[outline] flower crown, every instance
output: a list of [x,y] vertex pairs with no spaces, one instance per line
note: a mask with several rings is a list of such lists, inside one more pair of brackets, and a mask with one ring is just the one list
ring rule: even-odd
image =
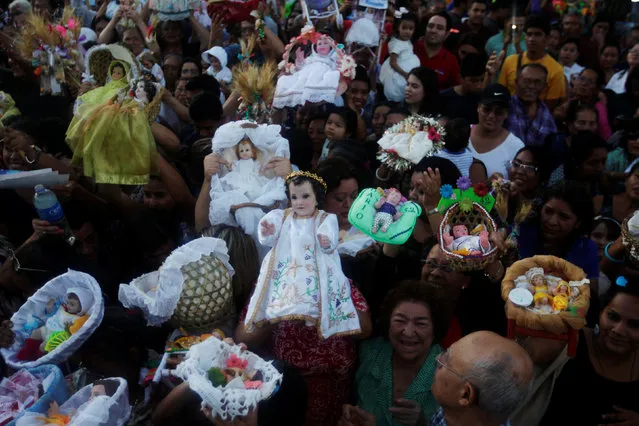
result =
[[327,185],[323,179],[317,175],[316,174],[305,171],[297,171],[289,174],[285,179],[286,184],[288,185],[290,180],[294,179],[294,178],[302,176],[305,177],[312,179],[316,181],[322,185],[325,192],[327,189]]

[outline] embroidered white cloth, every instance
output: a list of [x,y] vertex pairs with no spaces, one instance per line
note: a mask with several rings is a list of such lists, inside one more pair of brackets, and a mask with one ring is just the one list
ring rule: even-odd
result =
[[[101,322],[104,314],[104,307],[101,289],[96,280],[86,273],[70,270],[68,272],[57,277],[48,282],[29,298],[12,317],[13,329],[16,335],[14,344],[9,348],[0,350],[8,365],[14,369],[31,368],[46,364],[59,364],[63,362],[88,339]],[[17,359],[17,354],[31,333],[26,325],[32,323],[35,318],[46,319],[45,308],[50,299],[61,301],[65,298],[69,287],[80,288],[92,294],[93,303],[86,313],[89,317],[82,327],[68,339],[60,344],[55,349],[34,361],[25,362]]]
[[278,80],[275,91],[273,102],[273,108],[283,108],[287,106],[292,107],[299,105],[303,105],[307,102],[314,103],[318,103],[324,101],[328,103],[333,103],[338,95],[338,91],[340,76],[336,61],[331,54],[324,56],[318,54],[314,51],[304,62],[301,68],[296,72],[290,75],[281,75]]
[[[244,203],[254,203],[264,206],[271,206],[277,202],[286,202],[284,178],[261,172],[262,167],[273,157],[290,158],[290,150],[288,141],[280,135],[281,129],[279,125],[256,124],[245,119],[228,123],[218,128],[212,140],[212,150],[234,166],[229,171],[224,166],[221,173],[212,177],[211,181],[209,219],[212,226],[223,224],[240,227],[258,243],[257,234],[257,226],[259,221],[265,214],[261,208],[247,207],[238,209],[233,216],[230,211],[232,206]],[[247,161],[238,158],[235,148],[245,138],[249,139],[258,151],[255,159]]]
[[[202,405],[210,407],[213,414],[225,420],[231,420],[238,416],[246,416],[250,410],[256,407],[259,402],[270,397],[277,390],[282,380],[282,374],[268,362],[251,352],[241,350],[239,345],[230,345],[214,337],[212,337],[190,348],[183,362],[179,364],[176,370],[176,374],[187,382],[190,388],[202,398]],[[262,378],[262,386],[258,389],[245,389],[230,383],[225,386],[213,386],[207,375],[209,368],[216,367],[222,369],[226,368],[226,361],[232,354],[248,362],[247,371],[260,371]]]
[[[343,273],[337,249],[339,229],[336,216],[319,210],[310,218],[296,218],[290,210],[273,210],[261,220],[275,226],[275,234],[268,236],[263,235],[261,225],[258,227],[260,243],[273,247],[263,261],[255,290],[250,301],[245,323],[250,331],[255,325],[267,321],[274,323],[285,320],[304,319],[310,325],[316,325],[321,336],[327,338],[333,335],[355,334],[361,330],[357,314],[351,298],[349,281]],[[325,235],[330,241],[330,247],[326,249],[321,248],[318,239],[318,235]]]

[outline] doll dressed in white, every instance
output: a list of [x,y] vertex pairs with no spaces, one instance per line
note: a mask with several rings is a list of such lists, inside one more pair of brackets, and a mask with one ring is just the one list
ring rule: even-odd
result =
[[[258,243],[258,223],[267,210],[277,207],[286,200],[286,196],[283,178],[262,170],[272,157],[290,158],[289,142],[280,135],[280,126],[274,125],[258,124],[248,121],[234,121],[221,126],[216,132],[212,141],[212,151],[221,157],[224,166],[219,174],[211,177],[211,203],[209,211],[210,222],[214,226],[223,224],[233,226],[239,226]],[[264,249],[262,255],[267,254]]]
[[292,208],[285,210],[273,210],[260,221],[259,238],[261,243],[272,247],[262,264],[257,284],[250,301],[245,322],[249,330],[266,322],[275,323],[288,320],[305,320],[308,325],[315,325],[323,338],[338,335],[356,334],[360,332],[359,320],[351,297],[349,280],[343,274],[337,249],[339,229],[336,216],[320,210],[325,195],[326,185],[320,177],[307,172],[295,172],[287,177],[286,182]]
[[329,36],[321,36],[311,48],[313,52],[304,59],[301,45],[297,47],[295,66],[295,72],[289,75],[281,75],[278,80],[275,91],[273,102],[273,108],[293,107],[299,105],[303,105],[307,102],[316,103],[324,102],[333,103],[338,95],[340,76],[337,61],[334,57],[332,44]]
[[88,319],[89,315],[86,314],[93,305],[93,295],[85,288],[67,288],[65,303],[57,305],[55,300],[51,299],[45,309],[45,314],[49,315],[43,325],[32,332],[29,338],[27,338],[23,347],[19,352],[17,356],[19,360],[29,361],[37,359],[54,349],[56,345],[67,339],[81,328]]

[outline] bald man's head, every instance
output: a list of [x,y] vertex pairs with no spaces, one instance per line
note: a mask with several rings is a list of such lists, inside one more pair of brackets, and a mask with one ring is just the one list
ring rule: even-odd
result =
[[495,419],[505,421],[524,400],[527,396],[529,385],[533,377],[533,364],[527,352],[516,343],[491,332],[482,331],[467,335],[451,346],[441,359],[443,366],[436,371],[432,391],[435,398],[445,410],[472,410]]

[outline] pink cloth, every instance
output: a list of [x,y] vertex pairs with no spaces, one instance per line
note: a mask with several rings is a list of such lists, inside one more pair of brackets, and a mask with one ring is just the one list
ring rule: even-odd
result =
[[597,111],[599,119],[598,122],[598,133],[600,137],[606,141],[611,137],[612,131],[608,120],[607,109],[606,104],[602,101],[596,102],[595,108]]

